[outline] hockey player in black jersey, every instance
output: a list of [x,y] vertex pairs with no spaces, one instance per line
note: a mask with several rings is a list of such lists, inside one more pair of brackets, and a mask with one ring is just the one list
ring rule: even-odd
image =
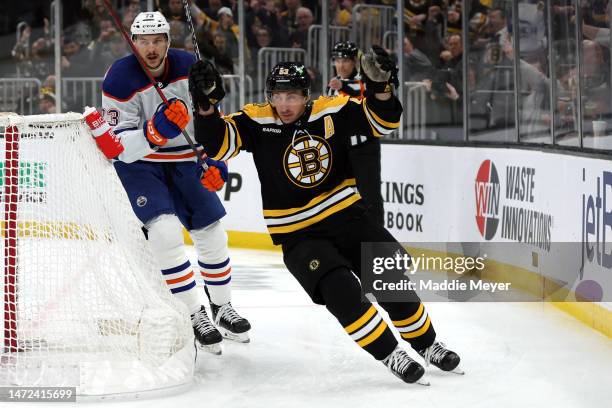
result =
[[[395,66],[388,54],[379,47],[375,48],[361,59],[362,72],[369,92],[362,101],[347,97],[323,97],[310,102],[310,80],[303,64],[287,62],[276,65],[266,80],[267,103],[261,104],[247,104],[239,112],[221,117],[206,96],[222,83],[211,63],[197,62],[190,71],[190,89],[195,109],[195,137],[215,160],[227,160],[244,150],[252,153],[260,181],[264,218],[274,243],[282,246],[285,265],[316,304],[325,305],[355,342],[405,382],[417,382],[424,375],[424,368],[399,347],[392,331],[376,308],[369,302],[362,302],[360,282],[360,242],[384,242],[397,243],[390,233],[369,218],[351,175],[348,156],[350,136],[359,133],[373,138],[388,134],[398,127],[402,109],[400,102],[393,94],[390,78]],[[426,361],[446,371],[456,370],[460,357],[437,340],[433,324],[418,296],[413,291],[412,302],[379,303],[388,313],[393,325],[400,334]],[[219,186],[214,181],[222,172],[209,169],[202,178],[204,186]]]
[[365,85],[360,76],[357,69],[357,59],[359,50],[354,42],[342,41],[335,44],[332,50],[331,55],[336,75],[329,81],[326,92],[328,96],[346,95],[360,99],[365,96]]
[[[384,227],[384,209],[381,191],[381,148],[380,139],[375,137],[368,137],[362,134],[350,135],[351,148],[349,154],[350,161],[356,181],[357,187],[364,202],[368,208],[372,220]],[[342,41],[335,44],[331,54],[336,73],[335,77],[330,80],[327,90],[328,96],[345,95],[362,100],[365,96],[366,86],[357,69],[358,49],[355,43],[348,41]]]

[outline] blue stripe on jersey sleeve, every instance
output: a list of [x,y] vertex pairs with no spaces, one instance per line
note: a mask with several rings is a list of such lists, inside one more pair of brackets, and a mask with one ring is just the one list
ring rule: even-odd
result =
[[117,135],[121,134],[123,132],[133,130],[139,129],[136,127],[129,127],[131,128],[127,128],[116,130],[115,128],[114,133]]
[[[163,147],[158,149],[157,151],[158,153],[169,152],[175,152],[184,150],[188,149],[192,149],[190,145],[179,145],[181,146],[167,147]],[[195,146],[196,148],[201,147],[201,145],[196,143]]]

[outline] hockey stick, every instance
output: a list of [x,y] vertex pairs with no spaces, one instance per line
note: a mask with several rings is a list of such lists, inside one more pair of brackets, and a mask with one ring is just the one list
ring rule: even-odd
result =
[[[119,18],[116,12],[108,0],[103,0],[105,7],[109,12],[118,30],[120,31],[130,47],[134,56],[135,56],[150,82],[157,92],[166,106],[169,106],[169,103],[163,92],[159,87],[152,75],[146,64],[140,55],[133,42],[128,35]],[[182,134],[195,154],[196,156],[197,162],[205,171],[208,169],[208,165],[202,160],[201,153],[205,153],[203,151],[199,151],[187,131],[183,128]]]
[[192,42],[194,47],[194,51],[198,60],[202,60],[201,56],[195,33],[195,30],[190,9],[188,2],[188,0],[182,0],[186,15],[187,21],[189,25],[191,32]]
[[[187,0],[182,0],[183,5],[188,23],[189,27],[190,27],[192,43],[194,48],[195,55],[198,60],[202,60],[197,41],[195,33],[195,30],[192,17],[190,8]],[[216,83],[212,82],[205,91],[208,93],[212,92],[216,88]]]

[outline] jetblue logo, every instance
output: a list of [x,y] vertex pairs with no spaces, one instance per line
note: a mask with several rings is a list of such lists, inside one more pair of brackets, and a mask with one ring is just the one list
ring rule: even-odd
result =
[[[612,227],[612,212],[609,193],[612,188],[612,172],[603,171],[601,175],[596,178],[596,191],[592,191],[592,194],[582,194],[582,263],[583,267],[588,262],[594,263],[607,269],[612,269],[612,250],[610,250],[610,236],[606,237]],[[583,169],[583,182],[587,182],[586,175],[586,170]]]

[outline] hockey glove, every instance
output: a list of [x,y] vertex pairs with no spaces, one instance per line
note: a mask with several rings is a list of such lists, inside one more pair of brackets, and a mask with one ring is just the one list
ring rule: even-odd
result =
[[360,55],[360,73],[362,78],[366,84],[366,89],[371,93],[381,93],[392,92],[392,85],[398,86],[399,82],[397,76],[398,70],[394,60],[384,49],[377,45],[373,45],[370,52]]
[[90,129],[99,150],[104,154],[107,159],[113,159],[120,155],[125,150],[119,138],[115,134],[111,127],[95,108],[87,107],[84,113],[85,120]]
[[162,104],[150,120],[145,123],[144,132],[147,139],[152,145],[158,146],[162,146],[166,144],[168,139],[172,139],[178,136],[185,128],[189,121],[189,114],[185,104],[181,99],[171,98],[168,105]]
[[225,94],[221,76],[212,63],[206,60],[202,61],[198,61],[189,68],[189,89],[195,109],[200,108],[205,111],[209,109],[211,105],[215,105],[224,98]]
[[208,165],[208,169],[204,171],[200,178],[201,183],[208,191],[215,192],[220,190],[224,185],[228,178],[228,169],[227,164],[223,161],[219,161],[206,157],[203,161]]

